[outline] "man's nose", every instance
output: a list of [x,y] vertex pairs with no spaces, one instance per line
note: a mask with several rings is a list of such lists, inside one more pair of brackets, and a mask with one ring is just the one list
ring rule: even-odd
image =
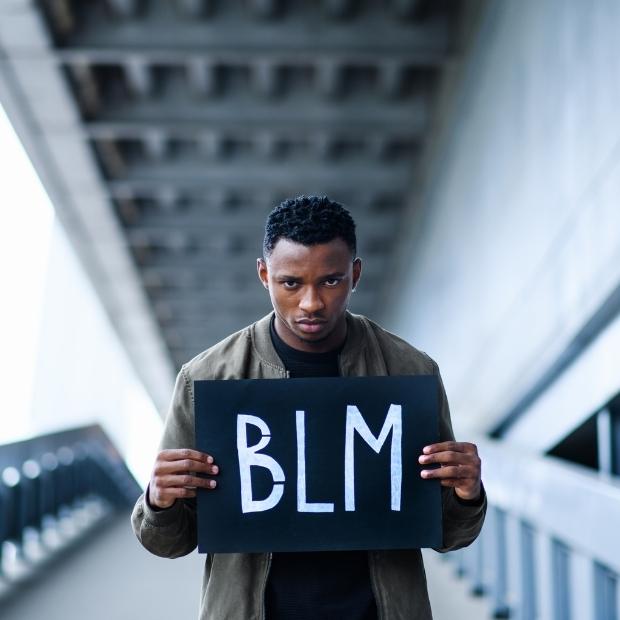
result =
[[324,304],[318,291],[313,287],[306,287],[299,303],[299,308],[307,314],[311,315],[323,309],[324,308]]

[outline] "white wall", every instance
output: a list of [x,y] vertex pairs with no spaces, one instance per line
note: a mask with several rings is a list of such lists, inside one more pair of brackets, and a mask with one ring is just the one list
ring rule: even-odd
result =
[[53,234],[45,290],[42,302],[43,311],[35,376],[30,427],[37,434],[93,423],[100,423],[124,456],[136,476],[144,483],[148,478],[162,428],[162,422],[135,371],[92,286],[88,280],[60,225],[56,223]]
[[0,105],[0,336],[0,388],[2,395],[0,410],[0,443],[16,440],[27,433],[34,375],[34,357],[36,352],[41,314],[41,300],[54,215],[51,204],[3,110]]
[[[436,358],[442,369],[454,413],[456,427],[469,432],[486,430],[507,411],[564,349],[572,337],[620,280],[620,26],[620,4],[615,0],[580,2],[526,0],[522,2],[490,2],[490,10],[473,54],[450,131],[423,198],[423,215],[419,236],[410,240],[409,257],[393,311],[385,323]],[[562,411],[547,409],[536,414],[543,418],[561,416]]]
[[0,106],[0,280],[1,288],[0,317],[0,387],[2,394],[0,417],[0,444],[22,440],[35,435],[93,423],[100,423],[114,441],[140,482],[144,484],[148,478],[161,431],[162,422],[126,354],[60,225],[55,219],[51,203],[23,148]]

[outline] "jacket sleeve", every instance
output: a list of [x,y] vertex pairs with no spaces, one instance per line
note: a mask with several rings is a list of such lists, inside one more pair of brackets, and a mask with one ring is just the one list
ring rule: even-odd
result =
[[[174,558],[188,554],[197,547],[196,512],[196,499],[178,499],[170,508],[161,510],[153,509],[147,499],[148,489],[138,498],[131,517],[133,530],[143,546],[153,554],[163,557]],[[177,378],[169,411],[165,422],[164,433],[158,450],[182,448],[194,448],[195,443],[194,432],[194,413],[191,381],[183,367]]]
[[[486,494],[482,486],[480,500],[467,501],[461,500],[456,494],[453,488],[442,486],[442,519],[443,541],[442,547],[435,550],[441,552],[446,552],[467,546],[474,541],[480,532],[484,521],[487,507]],[[445,390],[437,365],[433,362],[438,381],[439,397],[440,442],[454,440],[454,435],[451,422],[449,407]]]

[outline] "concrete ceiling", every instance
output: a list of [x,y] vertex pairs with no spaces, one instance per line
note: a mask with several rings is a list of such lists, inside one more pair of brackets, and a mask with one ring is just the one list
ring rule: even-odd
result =
[[327,194],[351,207],[358,223],[361,255],[368,259],[363,284],[355,296],[353,310],[374,315],[382,303],[377,292],[390,271],[390,251],[410,202],[416,167],[426,140],[439,74],[455,53],[455,39],[463,6],[458,0],[326,0],[318,3],[289,0],[88,0],[3,0],[0,4],[0,98],[30,154],[112,320],[158,406],[167,401],[173,369],[203,349],[267,312],[269,303],[255,276],[255,258],[260,255],[265,215],[283,198],[304,193]]

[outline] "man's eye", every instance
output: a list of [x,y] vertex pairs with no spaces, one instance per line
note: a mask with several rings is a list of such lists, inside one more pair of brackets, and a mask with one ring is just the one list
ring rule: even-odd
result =
[[333,287],[337,285],[340,281],[338,278],[331,278],[324,281],[325,285],[329,287]]
[[290,280],[292,281],[286,281],[282,282],[283,286],[290,289],[295,288],[297,285],[297,283],[298,282]]

